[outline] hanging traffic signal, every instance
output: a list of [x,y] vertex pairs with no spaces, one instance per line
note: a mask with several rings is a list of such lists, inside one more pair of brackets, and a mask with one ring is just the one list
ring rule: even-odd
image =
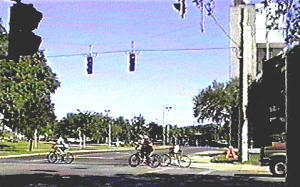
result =
[[134,52],[131,52],[129,55],[129,70],[130,72],[134,72],[135,71],[135,67],[136,55]]
[[32,55],[37,52],[41,43],[41,37],[35,35],[32,31],[36,29],[43,16],[41,12],[37,11],[32,4],[17,3],[12,6],[10,12],[10,22],[9,24],[10,28],[8,41],[9,39],[8,52],[8,58],[12,60],[18,60],[19,56],[26,55]]
[[88,74],[92,74],[93,72],[93,57],[92,56],[88,56],[87,59],[87,72]]
[[174,3],[173,6],[174,10],[178,12],[182,19],[184,19],[186,14],[186,0],[177,0],[178,3]]

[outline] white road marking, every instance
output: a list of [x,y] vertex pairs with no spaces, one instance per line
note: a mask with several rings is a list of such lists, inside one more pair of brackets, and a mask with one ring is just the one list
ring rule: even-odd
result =
[[153,173],[165,171],[171,169],[169,168],[164,168],[162,169],[152,170],[145,173]]
[[112,160],[116,158],[106,157],[98,157],[100,156],[95,157],[81,156],[77,156],[77,158],[91,159],[97,159],[108,160]]
[[208,170],[210,171],[204,171],[197,174],[201,175],[207,175],[213,172],[212,170]]

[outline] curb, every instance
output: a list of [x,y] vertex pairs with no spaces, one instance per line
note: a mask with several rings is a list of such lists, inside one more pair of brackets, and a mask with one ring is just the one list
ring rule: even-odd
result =
[[264,173],[268,174],[269,172],[269,168],[267,167],[258,166],[246,164],[238,164],[220,163],[192,163],[191,167],[207,169],[213,169],[219,171],[245,171],[259,173]]

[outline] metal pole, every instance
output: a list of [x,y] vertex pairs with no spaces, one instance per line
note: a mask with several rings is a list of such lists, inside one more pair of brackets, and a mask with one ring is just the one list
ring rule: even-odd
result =
[[110,120],[108,126],[109,124],[109,137],[108,146],[111,147],[111,125]]
[[165,114],[164,109],[166,108],[163,108],[163,126],[162,124],[163,132],[163,145],[166,145],[165,138]]
[[[108,123],[108,146],[111,147],[111,124],[109,120]],[[105,110],[107,119],[108,119],[108,113],[111,111],[109,110]]]
[[172,107],[167,105],[163,107],[163,145],[166,145],[167,141],[167,137],[170,137],[168,135],[169,131],[166,130],[165,121],[165,110],[166,108],[168,112],[169,111],[173,108]]

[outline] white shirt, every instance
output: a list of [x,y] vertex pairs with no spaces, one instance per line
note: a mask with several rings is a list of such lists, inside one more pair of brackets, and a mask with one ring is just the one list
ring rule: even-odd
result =
[[180,149],[180,146],[179,145],[175,145],[174,148],[174,153],[178,153]]

